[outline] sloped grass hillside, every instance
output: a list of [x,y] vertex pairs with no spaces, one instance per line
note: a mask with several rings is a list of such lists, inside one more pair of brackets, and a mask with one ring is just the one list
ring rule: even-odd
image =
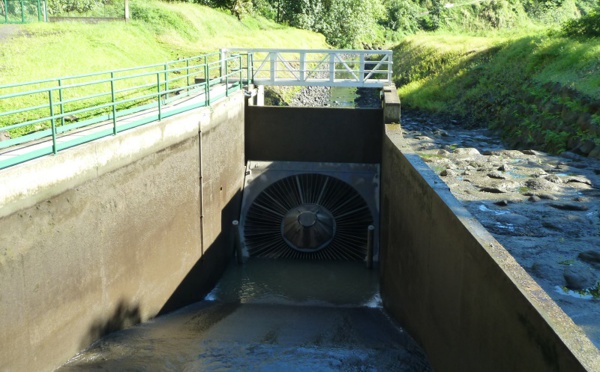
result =
[[562,32],[541,30],[509,35],[496,34],[486,37],[476,37],[436,33],[415,35],[407,38],[394,49],[394,77],[404,107],[413,107],[444,115],[457,117],[470,126],[486,125],[499,130],[511,145],[522,148],[534,148],[555,153],[569,150],[600,159],[600,39],[593,37],[582,38],[566,36]]
[[242,21],[220,11],[196,4],[182,3],[167,3],[151,0],[132,0],[130,6],[132,18],[130,22],[115,22],[92,24],[70,22],[58,23],[41,23],[22,25],[14,35],[0,41],[0,85],[6,84],[152,64],[214,51],[226,47],[276,47],[299,48],[327,48],[324,37],[315,33],[283,26],[259,17],[246,16]]

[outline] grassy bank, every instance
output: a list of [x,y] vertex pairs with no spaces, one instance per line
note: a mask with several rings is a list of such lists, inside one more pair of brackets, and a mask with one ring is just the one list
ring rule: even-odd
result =
[[132,0],[131,5],[132,21],[91,24],[69,22],[61,23],[42,23],[22,25],[13,37],[0,41],[0,84],[5,84],[151,64],[204,53],[226,47],[263,47],[324,48],[326,44],[323,35],[279,25],[260,17],[246,17],[240,22],[234,17],[217,10],[195,4],[181,3],[165,3],[149,0]]
[[482,37],[435,33],[408,37],[394,49],[395,63],[394,77],[404,106],[422,109],[435,113],[458,117],[470,125],[488,125],[499,130],[513,146],[535,148],[556,153],[567,150],[573,150],[600,158],[600,43],[598,38],[573,38],[561,36],[557,31],[532,30],[515,34],[494,34]]

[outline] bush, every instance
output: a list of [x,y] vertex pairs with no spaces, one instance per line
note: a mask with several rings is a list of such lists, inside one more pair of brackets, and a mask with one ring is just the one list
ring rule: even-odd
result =
[[570,20],[562,27],[562,31],[565,36],[576,37],[600,37],[600,10],[595,10],[584,16],[578,19]]

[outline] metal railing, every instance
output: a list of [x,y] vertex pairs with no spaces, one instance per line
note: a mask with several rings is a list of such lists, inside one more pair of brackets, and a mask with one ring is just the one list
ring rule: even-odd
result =
[[161,64],[23,83],[0,86],[0,132],[7,132],[11,138],[0,142],[0,170],[44,155],[55,154],[62,150],[103,137],[114,135],[122,131],[175,115],[179,113],[208,105],[234,91],[241,89],[245,80],[251,74],[243,69],[243,60],[246,56],[230,55],[223,59],[218,52]]
[[45,0],[0,0],[0,24],[8,24],[12,23],[17,24],[25,23],[35,21],[47,21],[47,5]]
[[221,50],[222,56],[233,54],[242,54],[247,56],[246,66],[250,66],[251,80],[258,85],[299,86],[331,86],[354,87],[382,87],[392,83],[392,51],[388,50],[310,50],[288,49],[256,49],[230,48]]

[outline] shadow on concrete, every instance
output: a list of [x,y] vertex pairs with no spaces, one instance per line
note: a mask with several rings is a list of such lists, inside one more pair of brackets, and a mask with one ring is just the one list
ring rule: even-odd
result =
[[83,341],[81,345],[82,348],[86,348],[93,342],[115,331],[127,328],[140,323],[141,317],[140,305],[135,303],[130,303],[125,299],[121,299],[112,314],[106,318],[97,320],[92,324],[86,337]]
[[[163,315],[203,299],[215,286],[221,277],[234,253],[234,232],[231,221],[239,219],[242,192],[240,189],[222,210],[221,215],[221,225],[222,229],[213,243],[208,247],[203,247],[204,253],[191,269],[159,312],[157,316]],[[207,234],[204,230],[202,234]]]

